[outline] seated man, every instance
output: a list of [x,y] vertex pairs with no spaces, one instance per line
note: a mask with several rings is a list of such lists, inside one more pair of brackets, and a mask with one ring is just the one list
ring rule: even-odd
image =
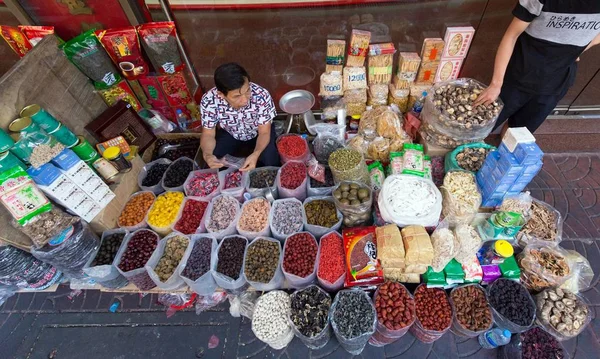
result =
[[[216,70],[214,76],[215,87],[203,96],[200,106],[202,124],[201,147],[204,159],[210,168],[221,168],[224,164],[218,159],[227,154],[233,155],[239,150],[243,148],[253,152],[247,157],[240,171],[248,171],[255,168],[258,162],[264,166],[278,166],[280,162],[279,156],[275,144],[275,137],[272,121],[276,114],[276,110],[272,99],[267,90],[251,82],[248,74],[244,68],[234,62],[219,66]],[[221,127],[218,132],[217,126]]]

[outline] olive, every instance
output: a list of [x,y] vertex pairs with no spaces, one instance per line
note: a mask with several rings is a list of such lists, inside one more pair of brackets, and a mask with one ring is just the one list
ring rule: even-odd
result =
[[351,189],[356,189],[357,191],[360,187],[359,185],[355,183],[351,183],[350,186]]
[[342,198],[348,198],[349,194],[349,192],[345,192],[347,191],[343,192],[342,193]]
[[351,189],[350,192],[350,194],[354,194],[355,196],[358,192],[359,191],[355,189]]
[[340,200],[340,203],[344,205],[349,205],[350,203],[350,201],[348,199],[344,198]]
[[339,188],[340,189],[344,192],[346,192],[350,190],[350,186],[348,184],[344,183],[345,184],[341,184]]
[[369,193],[368,189],[364,188],[363,188],[358,191],[358,198],[362,200],[368,198],[369,194]]
[[361,199],[362,203],[367,203],[369,200],[368,196],[367,198],[365,198]]
[[350,193],[347,198],[348,200],[353,201],[358,199],[356,198],[358,198],[356,194],[354,194]]
[[350,203],[350,204],[354,206],[356,205],[360,205],[362,203],[357,199],[352,199]]

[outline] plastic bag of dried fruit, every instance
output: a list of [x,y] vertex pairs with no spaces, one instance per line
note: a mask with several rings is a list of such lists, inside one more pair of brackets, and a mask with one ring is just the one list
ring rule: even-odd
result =
[[516,238],[519,245],[523,248],[529,244],[539,243],[552,246],[558,245],[562,240],[563,225],[564,219],[559,211],[545,202],[532,198],[532,202],[530,212],[530,218],[517,234]]
[[454,257],[460,246],[460,245],[449,226],[448,221],[442,221],[431,235],[431,241],[433,249],[433,260],[431,266],[434,272],[441,272]]
[[443,202],[442,207],[442,214],[446,221],[453,226],[460,224],[467,224],[471,223],[477,214],[482,202],[482,197],[478,189],[475,177],[472,173],[461,171],[453,171],[446,174],[441,190]]
[[567,340],[577,336],[585,329],[592,319],[592,311],[588,303],[584,298],[569,291],[558,288],[553,288],[544,290],[535,297],[537,313],[537,323],[543,328],[559,340]]
[[567,250],[566,259],[573,275],[565,281],[560,287],[560,288],[569,290],[574,293],[577,293],[585,291],[590,288],[594,277],[594,272],[587,258],[586,258],[574,250]]
[[530,291],[540,291],[547,288],[559,286],[571,277],[572,273],[567,260],[568,252],[560,247],[550,247],[544,244],[535,243],[526,246],[522,253],[517,256],[518,263],[521,268],[521,281]]

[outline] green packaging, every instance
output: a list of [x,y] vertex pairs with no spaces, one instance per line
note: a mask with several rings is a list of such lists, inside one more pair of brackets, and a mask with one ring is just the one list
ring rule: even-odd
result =
[[424,281],[427,285],[427,287],[444,287],[446,284],[446,277],[444,273],[444,271],[437,272],[436,273],[430,265],[427,270],[423,275],[423,279]]
[[465,274],[460,263],[453,258],[446,266],[444,269],[444,273],[446,277],[446,284],[457,284],[464,283]]
[[385,173],[382,165],[378,160],[368,165],[368,169],[371,181],[371,186],[374,191],[378,191],[382,186],[385,179]]
[[121,79],[119,74],[112,61],[95,34],[95,30],[92,29],[79,35],[62,45],[63,50],[68,59],[84,73],[89,78],[94,81],[98,88],[106,89],[118,83]]
[[0,200],[13,217],[19,224],[23,225],[36,216],[42,213],[48,212],[52,209],[52,205],[41,191],[35,184],[30,176],[21,168],[17,166],[10,169],[4,172],[0,173]]
[[503,263],[499,264],[499,267],[503,277],[505,278],[519,280],[521,275],[520,269],[514,256],[509,256],[511,257],[506,258]]

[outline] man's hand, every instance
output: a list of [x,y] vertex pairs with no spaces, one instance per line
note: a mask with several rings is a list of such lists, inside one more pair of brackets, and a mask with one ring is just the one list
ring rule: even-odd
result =
[[495,85],[490,85],[490,86],[481,92],[481,93],[475,101],[473,105],[475,107],[483,104],[487,106],[488,105],[496,101],[500,94],[501,90],[501,86]]
[[220,168],[224,166],[223,164],[216,156],[212,155],[208,155],[203,157],[208,166],[212,169],[216,169]]
[[252,153],[251,155],[247,157],[240,171],[244,172],[252,170],[252,169],[256,168],[257,163],[259,156],[260,155],[256,153]]

